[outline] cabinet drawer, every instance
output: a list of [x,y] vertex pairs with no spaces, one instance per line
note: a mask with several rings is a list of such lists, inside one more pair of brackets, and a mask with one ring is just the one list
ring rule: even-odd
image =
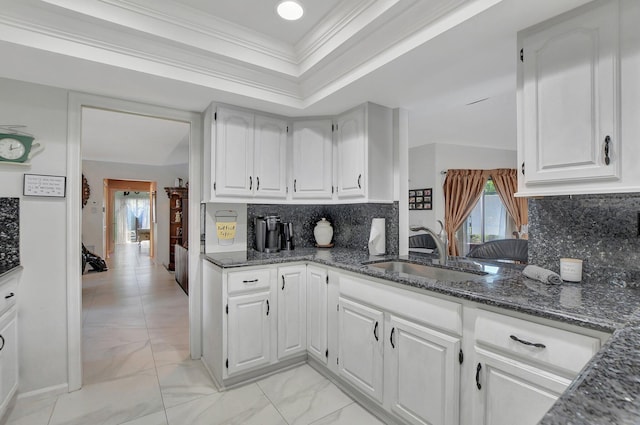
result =
[[267,268],[262,270],[254,270],[246,271],[230,272],[227,277],[227,290],[228,294],[246,292],[270,287],[270,272]]
[[349,297],[361,300],[366,303],[415,321],[427,324],[432,328],[437,328],[458,335],[462,335],[462,305],[457,303],[410,291],[374,281],[351,276],[341,273],[340,280],[340,294]]
[[572,376],[581,370],[584,366],[600,348],[600,340],[596,338],[504,315],[486,311],[479,311],[475,325],[475,334],[476,344],[492,347],[518,356],[534,362],[543,364],[567,373]]
[[16,275],[5,278],[0,286],[0,315],[2,314],[14,305],[15,305],[17,296],[18,277],[19,276]]

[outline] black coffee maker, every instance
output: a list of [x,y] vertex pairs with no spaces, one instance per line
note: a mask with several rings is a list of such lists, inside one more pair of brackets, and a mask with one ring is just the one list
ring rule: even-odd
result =
[[271,215],[272,216],[256,217],[255,222],[256,250],[260,252],[264,252],[268,253],[279,252],[281,248],[281,235],[282,231],[281,220],[279,216]]
[[272,216],[256,217],[254,221],[256,242],[255,249],[260,252],[273,253],[282,250],[290,250],[294,249],[293,240],[293,223],[282,223],[280,216],[270,215]]

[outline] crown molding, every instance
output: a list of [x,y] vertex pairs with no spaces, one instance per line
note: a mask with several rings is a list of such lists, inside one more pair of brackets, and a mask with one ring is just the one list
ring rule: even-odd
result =
[[[343,2],[326,20],[315,27],[296,47],[301,50],[292,56],[282,43],[266,42],[257,33],[241,28],[234,32],[230,22],[220,22],[219,29],[203,23],[211,18],[184,7],[174,16],[175,3],[169,0],[23,0],[10,3],[0,11],[0,40],[76,58],[82,59],[249,97],[298,109],[307,108],[404,54],[503,0],[361,0],[357,2]],[[297,63],[296,55],[304,56],[304,61]]]
[[258,32],[170,0],[56,0],[40,0],[43,2],[70,11],[125,27],[135,29],[153,36],[170,40],[201,49],[207,52],[294,77],[300,77],[307,71],[321,62],[337,48],[385,14],[389,9],[398,4],[409,4],[418,0],[403,1],[397,0],[361,0],[354,4],[352,1],[344,1],[294,46],[277,40]]
[[[302,100],[299,94],[298,85],[294,82],[248,69],[244,67],[190,52],[182,57],[169,54],[166,46],[154,46],[154,49],[144,50],[95,38],[37,23],[31,20],[27,21],[0,13],[0,27],[3,41],[64,55],[189,83],[223,91],[235,93],[296,108],[301,106]],[[161,47],[165,48],[162,54],[154,54],[149,51],[162,51]],[[187,55],[191,63],[184,62]]]
[[[355,50],[349,50],[333,60],[329,68],[314,73],[300,82],[304,103],[304,107],[308,107],[340,90],[370,73],[471,18],[504,0],[446,0],[440,3],[440,8],[425,10],[426,2],[421,1],[415,2],[412,8],[405,9],[400,15],[367,39],[372,44],[384,47],[377,51],[367,51],[362,48]],[[398,34],[397,39],[391,39],[385,34]],[[410,16],[420,16],[420,19],[411,21]]]
[[297,60],[291,46],[262,34],[210,15],[205,14],[185,6],[177,7],[172,1],[160,0],[149,1],[141,0],[85,0],[81,1],[69,0],[40,0],[41,2],[56,6],[63,11],[79,14],[141,32],[156,37],[199,49],[210,54],[249,64],[255,67],[264,68],[291,76],[297,76],[298,72]]
[[362,0],[354,5],[344,2],[301,39],[294,47],[300,67],[300,76],[306,72],[328,55],[385,13],[391,8],[400,2],[400,0]]

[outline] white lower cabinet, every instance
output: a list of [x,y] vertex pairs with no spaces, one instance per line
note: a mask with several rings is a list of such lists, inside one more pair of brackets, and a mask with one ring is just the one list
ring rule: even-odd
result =
[[18,287],[19,273],[11,272],[0,279],[0,320],[0,423],[4,423],[3,418],[18,388],[18,372],[19,368],[17,323],[16,296]]
[[326,269],[313,266],[307,266],[307,349],[309,354],[322,363],[326,364],[328,356],[328,313],[327,309],[328,295],[328,274]]
[[383,322],[384,316],[382,311],[364,305],[357,302],[340,297],[338,303],[339,307],[338,330],[338,370],[340,375],[368,396],[381,403],[383,399]]
[[229,296],[227,301],[228,305],[227,337],[228,371],[229,375],[271,363],[271,327],[272,309],[271,294],[268,290],[259,292],[239,295]]
[[0,325],[0,403],[0,420],[7,406],[17,389],[18,383],[18,364],[16,311],[15,308],[3,315]]
[[[526,425],[538,422],[610,335],[501,310],[480,308],[473,303],[438,297],[390,285],[378,280],[335,269],[310,265],[271,266],[259,268],[221,269],[207,263],[203,268],[203,361],[219,384],[234,385],[264,373],[305,359],[305,353],[318,362],[357,399],[388,423],[419,425]],[[0,328],[6,347],[0,351],[0,395],[17,382],[17,369],[11,369],[15,356],[15,308],[12,319],[3,319]]]
[[467,366],[472,368],[466,382],[472,407],[469,424],[478,425],[537,424],[584,366],[600,348],[602,342],[608,335],[593,331],[588,335],[491,311],[470,308],[465,310],[465,317],[473,331],[465,336],[473,353]]
[[387,367],[391,369],[390,380],[385,387],[389,390],[390,405],[392,412],[411,424],[424,425],[457,424],[459,420],[460,367],[459,358],[461,338],[448,335],[412,321],[390,314],[388,336],[388,360],[385,356]]
[[277,346],[278,359],[280,359],[296,354],[305,352],[307,347],[306,334],[306,304],[307,300],[306,295],[306,265],[278,267],[277,297],[278,301],[278,348]]
[[516,423],[520,425],[537,424],[544,415],[568,386],[571,380],[512,358],[505,357],[489,351],[479,349],[475,351],[476,390],[473,399],[474,425],[512,425]]

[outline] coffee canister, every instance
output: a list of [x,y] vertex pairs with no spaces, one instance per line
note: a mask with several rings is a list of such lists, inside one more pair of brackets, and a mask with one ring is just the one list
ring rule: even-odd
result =
[[328,246],[331,242],[333,235],[333,229],[330,222],[325,219],[327,218],[323,218],[317,222],[314,231],[314,235],[316,242],[318,246]]

